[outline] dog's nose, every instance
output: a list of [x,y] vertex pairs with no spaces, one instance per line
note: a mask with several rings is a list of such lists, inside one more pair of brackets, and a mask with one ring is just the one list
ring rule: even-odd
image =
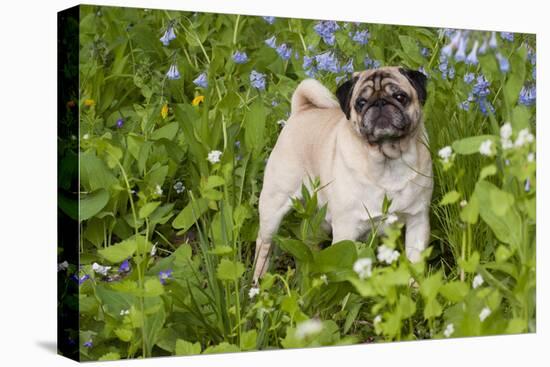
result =
[[384,99],[381,98],[377,100],[372,104],[375,106],[380,108],[386,105],[387,103],[388,102]]

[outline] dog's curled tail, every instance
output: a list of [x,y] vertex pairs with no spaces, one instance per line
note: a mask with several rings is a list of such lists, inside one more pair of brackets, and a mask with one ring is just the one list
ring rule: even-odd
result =
[[332,94],[328,89],[315,79],[306,79],[299,84],[292,97],[291,106],[291,115],[312,108],[335,108],[340,106],[334,98]]

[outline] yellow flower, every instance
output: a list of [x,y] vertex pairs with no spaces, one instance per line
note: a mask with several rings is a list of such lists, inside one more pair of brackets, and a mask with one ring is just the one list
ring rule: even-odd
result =
[[166,118],[168,114],[168,104],[164,104],[161,109],[161,116],[163,119],[167,119]]
[[202,102],[204,102],[205,97],[201,95],[200,95],[196,97],[192,100],[192,105],[195,106],[199,105]]
[[94,105],[95,105],[95,101],[92,99],[86,99],[84,100],[84,104],[86,107],[90,107]]

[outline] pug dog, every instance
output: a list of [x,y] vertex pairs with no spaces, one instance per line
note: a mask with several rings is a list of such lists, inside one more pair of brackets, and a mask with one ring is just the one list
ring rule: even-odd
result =
[[267,162],[262,189],[259,200],[259,230],[256,244],[254,282],[264,275],[268,267],[271,244],[283,217],[291,209],[291,198],[300,198],[302,183],[311,189],[311,178],[319,178],[322,189],[318,191],[319,206],[327,205],[326,224],[332,231],[332,242],[361,239],[377,222],[382,229],[386,224],[382,209],[384,197],[391,199],[389,211],[405,224],[405,249],[408,260],[418,262],[428,242],[430,233],[429,208],[433,187],[432,164],[421,110],[427,98],[425,75],[421,72],[397,67],[383,67],[354,73],[350,79],[338,87],[335,99],[330,91],[316,80],[308,79],[301,82],[292,96],[290,117],[281,132]]

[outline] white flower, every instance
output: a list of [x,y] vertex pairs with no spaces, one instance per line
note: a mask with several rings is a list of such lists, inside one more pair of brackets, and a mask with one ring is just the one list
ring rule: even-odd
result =
[[512,141],[510,140],[502,140],[501,143],[503,149],[505,150],[513,148],[514,145]]
[[161,194],[162,196],[163,191],[160,185],[157,184],[155,187],[155,193],[160,196]]
[[450,146],[446,146],[439,150],[438,154],[441,159],[445,162],[448,162],[449,158],[451,157],[453,152],[451,147]]
[[374,319],[373,320],[373,324],[376,325],[382,321],[382,319],[381,315],[376,315]]
[[284,127],[286,124],[286,120],[280,119],[282,120],[278,120],[277,123],[279,125],[282,127]]
[[462,202],[461,200],[459,204],[460,206],[460,207],[464,208],[468,203],[466,200],[462,200]]
[[297,325],[296,330],[296,337],[299,339],[303,339],[309,336],[317,334],[322,330],[323,326],[322,322],[317,319],[309,319]]
[[181,181],[177,181],[173,187],[177,194],[180,194],[185,191],[185,187]]
[[492,154],[492,148],[491,150],[492,145],[492,141],[489,139],[488,139],[481,143],[479,150],[480,154],[487,156],[491,156]]
[[372,274],[372,259],[370,258],[361,258],[356,261],[353,266],[353,270],[357,273],[360,279],[364,279],[371,276]]
[[63,261],[63,262],[58,264],[57,270],[58,272],[63,271],[67,269],[69,264],[68,263],[67,261]]
[[121,310],[120,312],[120,316],[128,315],[130,312],[127,308],[126,310]]
[[324,274],[320,276],[320,280],[325,284],[328,284],[328,279],[326,274]]
[[535,157],[534,153],[529,153],[527,156],[527,161],[529,162],[533,162],[535,158]]
[[529,143],[533,142],[534,138],[534,136],[529,132],[527,128],[520,130],[516,139],[514,146],[518,148],[521,147],[527,143]]
[[501,127],[500,131],[500,135],[502,140],[509,140],[512,135],[512,127],[510,123],[511,122],[507,122]]
[[443,333],[445,337],[449,338],[454,332],[455,331],[453,322],[447,325]]
[[252,299],[257,295],[260,293],[260,289],[257,287],[251,287],[248,293],[249,298]]
[[380,262],[384,262],[388,264],[391,264],[399,258],[399,252],[388,247],[384,245],[382,245],[378,247],[377,252],[377,258]]
[[398,221],[398,217],[394,214],[389,214],[386,219],[386,223],[390,225]]
[[97,273],[102,274],[100,275],[106,276],[108,272],[111,268],[111,266],[104,266],[94,262],[92,265],[92,269]]
[[207,159],[210,163],[214,164],[220,162],[220,158],[223,152],[216,150],[209,152]]
[[474,278],[472,283],[472,287],[475,289],[482,285],[484,282],[484,280],[482,276],[483,275],[477,274]]
[[479,318],[482,323],[491,313],[491,312],[490,308],[486,307],[484,307],[481,311],[479,315]]
[[157,251],[157,246],[158,245],[154,244],[150,252],[150,256],[155,256],[155,255]]
[[89,139],[89,134],[87,133],[85,134],[84,134],[82,138],[85,140]]

